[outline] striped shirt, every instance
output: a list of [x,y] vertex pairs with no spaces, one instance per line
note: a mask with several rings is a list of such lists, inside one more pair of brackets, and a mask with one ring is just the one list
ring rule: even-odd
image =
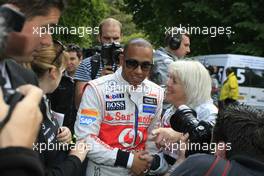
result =
[[[87,82],[91,80],[92,80],[92,64],[91,60],[95,58],[94,57],[98,56],[99,55],[96,55],[89,57],[83,60],[78,67],[76,71],[74,76],[74,80],[80,81],[83,82]],[[100,60],[102,59],[97,59],[98,62],[100,62],[99,70],[98,70],[95,78],[96,78],[100,77],[103,67],[102,61],[101,63]]]

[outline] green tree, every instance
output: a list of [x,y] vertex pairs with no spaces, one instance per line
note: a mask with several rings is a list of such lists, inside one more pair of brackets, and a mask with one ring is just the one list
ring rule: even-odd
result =
[[74,31],[72,29],[70,34],[63,34],[62,31],[60,35],[56,35],[55,37],[65,42],[66,43],[76,43],[83,47],[91,47],[96,41],[96,36],[99,32],[98,27],[99,22],[105,17],[108,12],[109,14],[109,9],[106,5],[105,1],[103,0],[68,0],[68,6],[64,13],[63,14],[60,20],[59,26],[61,26],[69,28],[74,27],[78,30]]
[[[132,13],[134,22],[149,35],[150,39],[158,46],[163,44],[164,33],[169,27],[174,26],[178,27],[180,23],[183,27],[188,27],[193,30],[197,29],[192,27],[198,27],[202,29],[203,34],[195,34],[191,35],[191,46],[193,55],[206,54],[229,53],[255,55],[260,56],[264,56],[264,22],[263,24],[264,18],[262,8],[264,4],[264,0],[257,0],[253,1],[247,0],[241,0],[238,2],[234,0],[225,1],[213,0],[165,0],[124,0],[125,4],[122,8],[127,12]],[[215,29],[220,30],[216,36],[214,35]],[[211,35],[207,34],[211,29]]]
[[120,21],[122,24],[122,28],[123,36],[122,43],[126,43],[129,40],[133,38],[143,38],[148,39],[148,37],[143,31],[143,30],[138,29],[136,25],[133,21],[133,17],[131,13],[125,13],[122,9],[124,5],[124,4],[123,0],[106,0],[109,6],[109,10],[107,16],[107,17],[111,17],[116,19]]

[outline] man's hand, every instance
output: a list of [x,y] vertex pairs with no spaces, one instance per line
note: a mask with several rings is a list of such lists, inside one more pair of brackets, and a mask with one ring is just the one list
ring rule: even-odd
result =
[[157,137],[155,137],[155,142],[158,148],[164,147],[165,145],[165,143],[174,143],[179,141],[182,135],[182,133],[180,133],[176,131],[175,131],[171,128],[157,128],[159,129],[154,129],[152,132],[153,135]]
[[[19,87],[19,92],[25,96],[21,101],[17,103],[11,115],[11,117],[0,133],[0,147],[4,147],[19,146],[23,147],[32,148],[34,142],[39,132],[40,124],[42,121],[42,116],[41,112],[39,108],[39,103],[43,95],[43,91],[37,87],[32,85],[26,85]],[[1,108],[4,103],[5,104],[2,93],[0,94]],[[8,106],[4,105],[5,109]]]
[[113,70],[112,66],[106,65],[103,69],[101,73],[101,76],[108,75],[109,74],[113,74],[114,73]]
[[134,158],[133,163],[131,169],[131,171],[134,173],[132,174],[137,176],[142,174],[150,168],[153,157],[149,155],[150,154],[146,151],[141,151],[137,152],[134,152]]

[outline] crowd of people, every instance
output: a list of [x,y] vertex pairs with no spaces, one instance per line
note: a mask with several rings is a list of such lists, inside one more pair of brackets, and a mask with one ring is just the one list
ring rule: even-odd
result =
[[[65,0],[7,0],[0,7],[0,20],[12,20],[19,25],[15,27],[8,23],[3,23],[9,30],[2,33],[0,53],[0,84],[0,173],[4,176],[18,175],[25,176],[35,175],[42,176],[107,176],[154,175],[158,176],[203,175],[227,175],[231,176],[242,175],[253,175],[260,176],[264,174],[264,112],[238,103],[239,89],[237,79],[231,67],[226,69],[226,78],[221,89],[217,76],[217,70],[214,66],[206,67],[197,61],[189,60],[184,57],[190,53],[190,36],[187,31],[181,29],[165,35],[165,47],[155,50],[149,41],[142,38],[132,38],[121,49],[119,44],[122,39],[122,24],[114,18],[103,19],[99,25],[98,41],[102,47],[101,51],[87,58],[83,54],[81,47],[72,43],[65,45],[61,42],[53,39],[49,32],[41,36],[34,34],[34,28],[56,25],[66,6]],[[21,63],[30,63],[26,69]]]

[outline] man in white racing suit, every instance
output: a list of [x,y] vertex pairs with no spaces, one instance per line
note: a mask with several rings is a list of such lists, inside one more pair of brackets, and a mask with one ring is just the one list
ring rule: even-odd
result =
[[153,65],[152,57],[153,53],[152,47],[150,43],[143,39],[133,39],[124,47],[124,51],[120,58],[121,67],[113,74],[105,76],[89,82],[84,92],[75,124],[75,132],[78,138],[86,138],[87,143],[91,144],[91,150],[87,157],[89,158],[86,176],[115,176],[120,175],[124,176],[133,174],[137,175],[141,174],[149,168],[151,161],[140,159],[140,156],[147,155],[148,146],[146,143],[149,138],[150,131],[160,122],[160,116],[162,109],[162,104],[164,93],[162,88],[154,83],[146,79]]

